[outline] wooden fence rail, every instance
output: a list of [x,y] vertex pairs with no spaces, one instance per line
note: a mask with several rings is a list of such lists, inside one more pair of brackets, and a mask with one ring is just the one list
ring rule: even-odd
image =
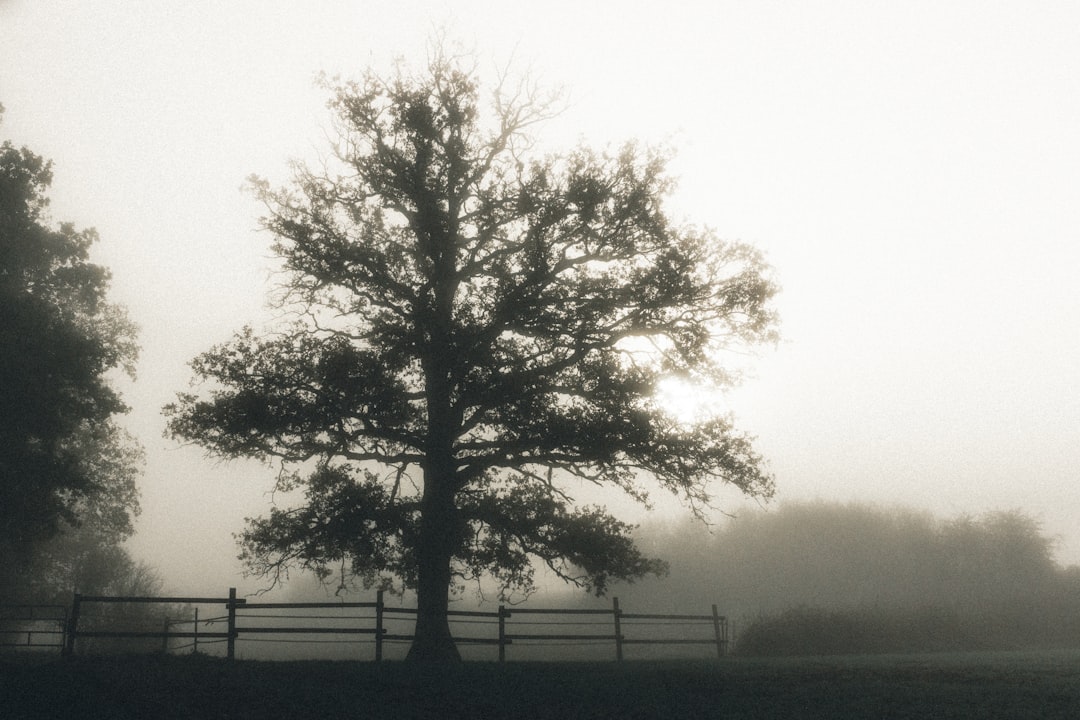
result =
[[[386,606],[381,590],[374,602],[340,603],[257,603],[237,597],[235,588],[231,588],[228,597],[132,597],[75,595],[65,631],[64,655],[74,654],[80,638],[107,638],[162,639],[162,649],[167,651],[169,639],[186,639],[196,650],[200,641],[225,641],[227,658],[235,659],[237,640],[246,636],[303,635],[372,636],[375,647],[375,661],[382,661],[385,642],[410,642],[414,635],[388,631],[387,622],[396,620],[393,615],[416,615],[416,609]],[[616,661],[624,660],[624,645],[714,645],[718,658],[726,655],[728,643],[727,621],[713,604],[711,615],[627,613],[620,608],[618,598],[613,598],[612,608],[602,609],[538,608],[509,608],[501,605],[497,611],[449,611],[450,619],[478,623],[498,632],[495,636],[454,635],[458,644],[497,645],[499,661],[506,661],[507,648],[516,643],[531,644],[558,641],[583,644],[605,642],[614,643]],[[227,614],[203,622],[226,621],[225,631],[199,631],[198,613],[192,630],[174,630],[174,626],[192,622],[165,619],[160,630],[89,629],[79,626],[85,606],[92,603],[152,603],[174,605],[223,605]],[[640,630],[649,625],[664,627],[669,622],[708,628],[710,633],[692,637],[627,636],[626,632]],[[278,610],[350,609],[373,610],[372,614],[343,617],[323,616],[267,615],[254,612]],[[297,619],[329,621],[362,620],[364,625],[343,626],[339,625],[248,623],[260,619],[284,620]],[[526,631],[534,625],[583,625],[587,628],[581,632],[553,631]],[[528,619],[528,618],[580,616],[589,619],[580,621]]]
[[23,650],[58,649],[63,648],[68,615],[68,607],[61,605],[33,605],[27,604],[11,605],[0,605],[0,648]]
[[[197,597],[94,596],[75,593],[67,627],[64,655],[74,654],[77,640],[81,638],[146,639],[161,638],[166,645],[171,638],[208,639],[220,638],[226,641],[228,645],[227,655],[231,660],[235,655],[235,621],[236,609],[244,605],[247,600],[237,598],[235,588],[230,588],[228,598]],[[125,604],[208,605],[224,604],[227,610],[228,628],[225,632],[198,632],[197,628],[190,632],[170,630],[167,622],[162,631],[96,630],[79,629],[79,623],[83,607],[87,603]]]

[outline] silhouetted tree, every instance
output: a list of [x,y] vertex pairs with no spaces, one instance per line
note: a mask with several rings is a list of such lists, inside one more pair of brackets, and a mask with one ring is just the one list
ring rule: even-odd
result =
[[48,219],[46,192],[52,181],[51,163],[25,148],[17,149],[7,140],[0,147],[0,595],[11,591],[4,587],[32,553],[35,544],[52,538],[65,527],[77,526],[87,512],[103,512],[118,535],[131,534],[131,513],[138,511],[134,475],[140,454],[132,439],[116,429],[113,417],[128,410],[107,378],[116,368],[132,373],[136,356],[135,329],[119,306],[107,302],[110,272],[88,261],[88,250],[97,239],[94,230],[76,231],[70,223],[54,228]]
[[291,189],[254,183],[270,214],[263,221],[288,272],[281,303],[298,311],[295,324],[262,338],[248,329],[193,361],[196,377],[211,384],[203,394],[184,394],[167,410],[173,435],[198,442],[217,454],[281,460],[280,488],[304,488],[307,504],[252,521],[241,539],[250,568],[274,577],[291,563],[326,573],[343,564],[370,585],[395,576],[417,591],[418,617],[410,659],[444,660],[457,658],[446,615],[453,580],[491,573],[504,588],[531,588],[534,556],[570,582],[602,594],[611,582],[664,571],[663,563],[643,557],[628,535],[630,527],[599,507],[575,507],[570,479],[619,488],[644,503],[646,477],[703,512],[710,502],[710,482],[731,483],[751,495],[768,496],[773,484],[748,439],[734,430],[729,416],[685,426],[666,415],[655,396],[658,382],[671,375],[710,385],[731,384],[723,350],[773,339],[775,317],[768,305],[775,288],[757,251],[669,221],[661,205],[671,186],[662,154],[630,145],[611,155],[585,150],[538,159],[528,156],[528,128],[549,116],[550,106],[525,87],[496,89],[490,115],[484,115],[476,76],[440,53],[418,76],[401,70],[389,80],[374,76],[333,88],[339,135],[332,158],[317,170],[298,165]]
[[128,435],[112,425],[101,426],[97,435],[86,440],[96,450],[85,461],[95,477],[104,479],[98,491],[81,499],[73,510],[77,523],[62,522],[56,536],[34,544],[23,563],[18,564],[19,578],[13,590],[15,598],[28,601],[66,603],[74,590],[85,594],[120,595],[141,587],[142,591],[129,594],[144,595],[153,594],[154,584],[145,582],[148,577],[156,576],[152,569],[133,560],[122,543],[133,533],[132,519],[139,511],[136,482],[142,466],[142,450]]

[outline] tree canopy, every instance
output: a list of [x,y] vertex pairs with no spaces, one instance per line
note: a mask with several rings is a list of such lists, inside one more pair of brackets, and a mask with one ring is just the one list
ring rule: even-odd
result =
[[68,222],[55,228],[49,219],[46,193],[52,181],[52,164],[29,150],[4,142],[0,147],[0,557],[4,566],[3,578],[32,553],[33,546],[91,517],[100,531],[117,540],[132,533],[132,516],[138,509],[135,476],[142,455],[135,442],[115,425],[114,417],[127,409],[108,376],[117,369],[133,373],[137,350],[134,327],[121,307],[108,302],[109,271],[89,261],[89,249],[98,238],[92,229],[78,231]]
[[421,71],[330,83],[337,135],[332,154],[317,168],[296,164],[293,184],[281,190],[254,179],[286,276],[278,300],[295,314],[295,322],[261,335],[248,328],[192,362],[203,390],[182,394],[168,409],[171,432],[224,457],[247,456],[281,462],[280,488],[304,490],[306,502],[251,521],[241,540],[251,569],[272,577],[295,564],[329,574],[340,566],[368,584],[400,581],[417,591],[419,614],[411,658],[438,658],[455,655],[446,622],[447,596],[454,579],[491,575],[505,588],[530,590],[536,558],[566,580],[601,594],[612,582],[664,571],[663,563],[643,556],[629,537],[630,526],[601,507],[575,504],[576,481],[614,487],[647,504],[650,484],[671,492],[704,514],[715,483],[729,483],[753,496],[769,496],[773,484],[752,444],[725,415],[694,424],[678,423],[657,400],[657,384],[673,376],[712,387],[733,383],[727,351],[774,339],[773,283],[758,251],[668,219],[662,205],[672,186],[663,152],[630,144],[611,152],[580,148],[559,156],[530,153],[532,127],[550,116],[550,105],[527,84],[498,86],[487,103],[476,74],[458,60],[439,54]]

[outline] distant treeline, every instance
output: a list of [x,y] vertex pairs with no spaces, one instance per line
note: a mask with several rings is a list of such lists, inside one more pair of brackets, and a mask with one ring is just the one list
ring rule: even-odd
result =
[[684,607],[716,602],[736,623],[736,653],[766,655],[995,649],[1080,645],[1080,568],[1059,566],[1054,557],[1054,542],[1033,518],[1017,510],[942,520],[926,512],[868,505],[817,502],[788,504],[776,509],[748,511],[710,532],[694,521],[642,527],[639,540],[651,553],[671,561],[670,576],[616,589],[617,594],[647,607]]

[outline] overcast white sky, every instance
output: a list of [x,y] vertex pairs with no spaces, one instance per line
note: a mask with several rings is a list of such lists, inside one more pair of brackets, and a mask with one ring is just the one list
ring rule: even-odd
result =
[[673,212],[764,249],[782,284],[783,343],[754,362],[757,377],[728,399],[745,427],[755,434],[777,477],[779,500],[817,498],[903,504],[945,515],[1021,507],[1062,538],[1060,559],[1080,563],[1080,4],[1069,2],[730,2],[466,2],[101,0],[0,0],[0,103],[7,107],[0,135],[55,160],[54,217],[97,228],[103,237],[94,258],[114,270],[114,293],[143,328],[139,380],[125,390],[133,411],[126,423],[149,449],[135,553],[159,567],[174,590],[203,593],[236,583],[233,538],[247,516],[266,512],[272,473],[251,464],[216,465],[162,437],[161,407],[188,384],[187,360],[243,325],[265,320],[269,237],[255,231],[259,207],[240,189],[251,172],[283,181],[290,157],[308,156],[324,147],[325,95],[312,84],[317,71],[355,76],[368,66],[386,68],[396,55],[419,63],[436,25],[477,51],[485,75],[508,62],[569,93],[569,110],[538,133],[550,147],[642,141],[671,143],[680,154],[672,167],[681,180]]

